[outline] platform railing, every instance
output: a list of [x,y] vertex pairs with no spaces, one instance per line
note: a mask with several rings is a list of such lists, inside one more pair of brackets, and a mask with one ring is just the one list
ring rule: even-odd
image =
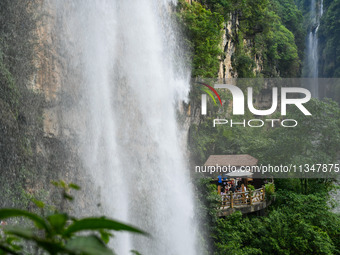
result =
[[250,205],[261,202],[265,201],[265,188],[263,185],[261,188],[253,190],[248,190],[244,192],[229,192],[228,194],[222,195],[221,196],[221,208],[229,208],[227,207],[233,208],[239,206]]

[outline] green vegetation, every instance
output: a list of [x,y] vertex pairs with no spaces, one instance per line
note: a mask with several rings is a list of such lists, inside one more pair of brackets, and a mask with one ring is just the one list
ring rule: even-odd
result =
[[[103,217],[92,217],[79,219],[63,212],[56,211],[46,214],[44,210],[46,206],[42,201],[33,199],[35,205],[43,211],[40,215],[23,210],[15,209],[0,209],[0,220],[9,220],[10,224],[2,227],[3,233],[0,228],[0,254],[47,254],[56,255],[60,254],[79,255],[95,255],[100,254],[107,255],[111,255],[115,254],[113,250],[108,247],[108,242],[113,235],[110,231],[125,231],[137,234],[147,235],[145,232],[129,225]],[[62,181],[54,183],[61,188],[64,199],[69,200],[73,200],[70,191],[80,189],[76,184],[66,184]],[[135,251],[130,251],[134,254],[140,254]],[[24,228],[22,223],[28,225]],[[16,220],[20,218],[20,223]]]
[[300,72],[300,61],[298,55],[297,47],[294,41],[294,35],[284,26],[279,22],[276,15],[272,15],[273,13],[268,14],[268,20],[273,20],[273,23],[271,24],[267,33],[260,34],[255,37],[255,43],[256,41],[255,50],[257,51],[263,56],[264,68],[263,72],[264,77],[274,77],[278,76],[283,77],[297,77]]
[[[186,36],[189,49],[192,53],[190,57],[193,69],[192,77],[217,77],[220,60],[223,55],[221,43],[223,23],[229,20],[231,14],[239,20],[239,25],[233,29],[233,33],[226,36],[232,36],[232,42],[236,45],[236,50],[232,57],[234,72],[235,70],[240,78],[259,76],[268,77],[297,77],[301,72],[301,62],[303,55],[305,31],[302,26],[302,14],[297,8],[292,0],[277,0],[273,1],[261,0],[201,0],[190,5],[181,1],[178,7],[178,13],[179,21],[184,29],[183,35]],[[256,66],[255,60],[257,60],[262,67],[261,73],[255,73],[254,69]]]
[[275,190],[275,185],[272,183],[267,183],[269,184],[265,184],[265,192],[267,196],[272,196],[274,194]]
[[[238,211],[227,218],[217,218],[216,213],[220,199],[216,191],[216,187],[207,180],[197,180],[197,197],[199,204],[202,232],[207,234],[201,237],[207,254],[318,254],[340,254],[339,232],[340,220],[339,215],[331,212],[328,203],[330,190],[334,188],[332,179],[275,179],[275,189],[271,183],[265,186],[267,195],[275,200],[267,209],[265,216],[248,215],[243,217]],[[295,108],[289,108],[286,118],[298,120],[299,125],[294,128],[265,128],[258,129],[239,127],[228,128],[222,125],[214,128],[211,123],[214,118],[229,118],[228,109],[219,109],[209,104],[210,112],[197,124],[191,125],[189,132],[189,147],[191,152],[193,165],[202,165],[211,154],[250,154],[259,159],[259,163],[275,165],[290,164],[336,163],[338,150],[340,152],[340,110],[338,104],[330,100],[311,100],[306,107],[312,112],[313,116],[304,116]],[[227,22],[232,15],[238,19],[239,24],[229,36],[236,47],[232,59],[232,67],[239,77],[299,77],[301,73],[301,65],[304,55],[305,39],[310,2],[289,0],[253,1],[223,0],[203,0],[198,2],[209,11],[220,13]],[[324,70],[328,70],[328,76],[334,77],[338,66],[336,58],[338,46],[334,44],[338,35],[338,1],[325,1],[325,11],[329,12],[324,16],[319,32]],[[230,97],[223,95],[224,105],[229,105]],[[197,96],[192,96],[191,107],[196,105]],[[254,117],[248,112],[242,119],[249,119]],[[196,87],[190,92],[194,95],[198,94]],[[254,71],[258,64],[261,68],[259,73]],[[233,120],[238,121],[242,118],[233,115]],[[332,97],[340,91],[332,90]],[[328,31],[321,29],[327,25]],[[281,118],[279,115],[272,118]]]
[[325,196],[311,194],[307,195],[296,194],[282,190],[276,194],[277,200],[271,207],[266,217],[247,217],[243,218],[240,212],[237,212],[225,219],[219,219],[216,223],[216,230],[213,236],[215,243],[215,254],[302,254],[337,254],[339,247],[339,231],[340,217],[328,211]]
[[340,22],[339,18],[340,12],[340,1],[338,0],[329,1],[325,0],[324,3],[325,12],[322,18],[318,34],[319,38],[320,51],[319,55],[321,56],[320,63],[320,76],[323,77],[330,78],[328,77],[339,78],[340,76],[340,48],[339,44],[340,36]]
[[[50,254],[99,254],[114,254],[107,244],[112,235],[110,231],[126,231],[144,234],[139,229],[105,218],[92,218],[78,219],[45,203],[51,195],[42,189],[28,192],[26,188],[34,176],[41,176],[46,169],[35,170],[37,163],[32,160],[35,156],[35,138],[41,127],[41,98],[27,88],[34,72],[33,56],[37,46],[35,37],[37,18],[32,12],[36,7],[36,1],[2,0],[0,4],[0,100],[0,145],[0,161],[2,206],[24,208],[28,210],[0,209],[0,220],[23,216],[26,227],[5,227],[0,235],[0,254],[38,254],[44,251]],[[222,35],[225,23],[232,17],[239,22],[228,35],[236,48],[232,58],[232,67],[239,77],[299,77],[301,69],[307,25],[302,16],[308,16],[309,0],[200,0],[190,5],[181,0],[177,7],[176,17],[182,29],[193,77],[215,78],[218,74],[220,61],[224,56],[222,45]],[[271,183],[265,186],[266,194],[276,198],[264,217],[244,216],[237,212],[223,219],[216,217],[220,199],[215,186],[204,180],[196,180],[198,206],[202,232],[201,240],[206,251],[213,251],[215,255],[240,254],[340,254],[339,232],[340,216],[330,212],[328,192],[333,188],[332,180],[316,179],[275,179],[275,189]],[[190,127],[189,146],[194,164],[200,165],[212,154],[235,154],[246,153],[258,158],[260,163],[273,165],[292,164],[334,163],[340,148],[340,109],[334,101],[311,100],[307,107],[314,115],[306,117],[293,107],[286,118],[296,119],[300,124],[295,128],[269,128],[253,129],[237,127],[231,129],[224,126],[212,127],[211,120],[217,116],[226,117],[227,109],[217,114],[218,107],[208,106],[213,111],[203,121]],[[324,77],[339,77],[340,0],[324,0],[325,13],[319,30],[320,46],[320,74]],[[61,182],[54,184],[63,189],[61,208],[66,207],[66,202],[73,199],[69,192],[79,187]],[[200,93],[197,85],[191,92],[192,106]],[[41,214],[33,213],[32,202],[41,210]],[[329,93],[339,95],[340,88],[339,84]],[[231,99],[225,95],[225,109]],[[259,64],[259,73],[254,71]],[[51,156],[51,165],[56,165]]]
[[294,36],[295,43],[297,47],[298,51],[299,59],[302,60],[304,55],[306,32],[304,25],[304,20],[302,12],[296,5],[294,0],[276,0],[272,1],[272,7],[280,18],[282,23]]
[[219,205],[220,199],[215,185],[210,184],[208,179],[201,179],[198,184],[201,205],[200,209],[202,213],[200,218],[205,230],[209,234],[205,239],[206,254],[224,255],[227,254],[280,254],[338,254],[340,251],[340,242],[338,237],[340,233],[340,215],[330,212],[327,202],[329,186],[326,182],[319,180],[311,180],[318,188],[308,194],[301,194],[299,185],[301,185],[297,179],[285,179],[285,181],[292,182],[297,181],[296,191],[289,190],[293,187],[290,182],[283,185],[280,179],[275,185],[279,187],[274,195],[274,184],[266,184],[266,194],[275,197],[274,201],[271,206],[267,208],[266,215],[260,217],[253,215],[242,216],[241,212],[237,211],[231,215],[224,218],[219,218],[215,215]]
[[[285,9],[285,12],[290,12],[300,16],[302,14],[297,10],[295,5],[284,5],[285,1],[277,1],[273,2],[269,1],[258,1],[258,5],[252,5],[248,10],[247,15],[243,22],[243,16],[240,22],[241,29],[244,33],[244,37],[253,40],[254,44],[254,56],[261,60],[263,67],[263,69],[260,76],[265,77],[298,77],[301,71],[301,61],[299,58],[299,51],[296,43],[295,36],[298,36],[299,40],[303,40],[303,34],[297,34],[301,31],[297,28],[298,17],[296,23],[290,22],[294,17],[282,15],[282,9]],[[301,58],[304,46],[302,43],[300,51]],[[261,14],[253,10],[255,9],[260,10]],[[241,77],[252,77],[250,75]],[[237,54],[234,59],[237,59]],[[286,26],[287,23],[290,27]]]
[[197,201],[196,203],[198,206],[197,211],[201,212],[197,216],[197,220],[200,224],[201,231],[197,234],[201,235],[199,236],[202,249],[207,253],[205,254],[212,254],[208,252],[214,250],[214,241],[211,237],[215,230],[216,222],[219,220],[217,214],[221,199],[219,194],[217,194],[217,189],[216,185],[211,184],[209,179],[201,178],[196,180],[195,186],[197,190],[195,191]]
[[241,78],[251,78],[255,76],[253,69],[257,66],[253,58],[247,54],[243,41],[243,38],[240,33],[238,37],[238,42],[235,54],[232,57],[232,65],[235,70],[237,70],[238,77]]
[[207,10],[201,5],[194,2],[191,6],[183,1],[180,1],[178,5],[178,11],[177,16],[179,21],[183,26],[183,35],[187,35],[187,44],[192,55],[190,57],[193,68],[192,75],[195,77],[199,76],[202,77],[216,77],[218,72],[220,57],[223,53],[221,48],[223,21],[223,17],[218,13]]

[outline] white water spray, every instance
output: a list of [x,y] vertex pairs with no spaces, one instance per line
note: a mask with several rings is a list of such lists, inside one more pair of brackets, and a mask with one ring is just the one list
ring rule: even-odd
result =
[[193,222],[193,201],[188,169],[185,161],[183,143],[181,139],[184,133],[178,127],[176,119],[176,106],[179,100],[184,100],[189,89],[188,82],[189,75],[182,71],[182,67],[173,63],[181,63],[180,55],[175,53],[177,49],[176,38],[171,22],[170,11],[171,0],[103,0],[93,1],[78,0],[70,1],[50,0],[55,6],[57,13],[57,21],[61,38],[61,50],[67,59],[68,73],[65,86],[73,86],[72,90],[77,96],[77,105],[68,110],[67,123],[77,123],[79,150],[84,166],[90,175],[96,187],[100,187],[101,210],[108,216],[131,223],[150,233],[152,238],[117,234],[114,245],[118,254],[130,254],[128,250],[135,249],[143,254],[154,255],[178,254],[195,255],[199,253],[195,248],[195,231]]

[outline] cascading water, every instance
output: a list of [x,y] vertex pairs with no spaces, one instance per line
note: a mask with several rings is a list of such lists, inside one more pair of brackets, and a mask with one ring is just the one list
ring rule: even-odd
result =
[[[311,30],[309,33],[307,40],[306,57],[304,65],[303,76],[309,78],[313,78],[315,79],[309,87],[313,97],[319,98],[319,84],[317,78],[319,77],[318,70],[318,40],[317,33],[319,29],[320,24],[320,20],[322,16],[324,11],[323,0],[320,0],[319,5],[318,13],[317,14],[316,4],[315,0],[312,0],[311,2],[310,21],[312,25]],[[338,203],[337,198],[338,199],[340,192],[337,190],[330,192],[330,196],[332,200],[334,199]],[[335,213],[339,213],[340,209],[339,205],[332,209]],[[339,179],[335,181],[337,185],[340,183]],[[308,83],[312,80],[308,79]]]
[[170,0],[100,0],[96,1],[84,0],[49,0],[50,4],[55,6],[61,53],[66,59],[67,73],[65,80],[68,92],[75,95],[77,103],[65,110],[65,122],[76,129],[80,154],[85,167],[90,175],[95,186],[100,188],[101,213],[137,226],[151,234],[151,238],[118,234],[113,245],[118,254],[130,254],[128,250],[135,249],[144,254],[184,254],[188,255],[199,254],[195,247],[195,231],[193,221],[193,201],[188,170],[185,161],[185,149],[181,140],[184,132],[178,127],[176,119],[176,106],[179,100],[185,100],[189,88],[188,84],[189,72],[183,71],[171,19],[170,6],[174,3]]
[[320,24],[320,19],[323,14],[323,0],[321,0],[320,4],[318,8],[316,8],[316,0],[311,0],[310,18],[311,28],[308,35],[306,49],[306,56],[305,60],[303,73],[303,77],[316,79],[310,84],[309,88],[313,97],[318,98],[319,96],[319,86],[317,78],[319,77],[318,70],[318,60],[319,62],[318,53],[318,34],[317,34]]

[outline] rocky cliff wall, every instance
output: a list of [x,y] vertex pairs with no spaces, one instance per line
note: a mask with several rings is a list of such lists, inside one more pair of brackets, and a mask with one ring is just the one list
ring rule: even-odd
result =
[[[44,162],[42,171],[48,175],[52,172],[57,173],[51,176],[55,180],[64,180],[67,182],[74,182],[82,187],[82,191],[78,192],[77,205],[72,209],[77,209],[78,213],[85,207],[90,208],[89,203],[95,204],[95,198],[91,200],[86,197],[91,193],[86,191],[91,188],[91,179],[84,172],[79,150],[78,138],[83,132],[86,126],[83,116],[79,115],[78,105],[79,93],[82,83],[80,76],[81,71],[79,67],[71,66],[67,59],[71,58],[65,50],[63,38],[68,38],[67,32],[65,31],[60,23],[62,19],[57,12],[57,6],[55,6],[48,1],[44,1],[41,7],[41,12],[46,14],[42,20],[38,25],[37,31],[40,51],[38,50],[36,56],[35,63],[37,67],[37,72],[32,83],[32,89],[43,95],[44,99],[44,103],[42,108],[43,130],[43,134],[38,140],[36,151],[38,157],[42,158]],[[92,194],[95,193],[92,187]]]
[[[38,0],[32,10],[22,9],[12,9],[16,12],[13,21],[8,20],[8,22],[18,23],[22,14],[37,18],[33,21],[34,25],[29,33],[33,35],[29,48],[33,49],[33,55],[26,58],[25,66],[30,66],[34,71],[27,73],[15,73],[20,64],[11,63],[6,67],[6,59],[0,62],[1,66],[1,87],[8,87],[13,89],[0,90],[0,171],[1,175],[0,206],[9,207],[19,207],[34,210],[35,206],[31,201],[32,197],[45,201],[49,204],[60,205],[65,205],[62,201],[61,193],[52,187],[51,181],[64,180],[68,182],[74,182],[83,186],[84,190],[89,182],[84,175],[78,153],[76,139],[77,133],[81,131],[84,124],[76,120],[70,121],[70,116],[73,115],[72,107],[77,99],[74,92],[81,83],[74,80],[70,80],[68,76],[69,68],[66,58],[61,46],[60,37],[64,35],[57,24],[58,16],[56,9],[49,1]],[[81,192],[79,203],[84,208],[86,203],[85,192]],[[11,36],[18,28],[14,25],[9,32]],[[7,6],[11,11],[12,2],[8,1]],[[18,53],[11,57],[16,58]],[[5,71],[7,76],[2,76]]]
[[[219,79],[238,78],[238,74],[237,70],[234,65],[233,61],[235,60],[235,56],[238,45],[237,44],[238,37],[238,33],[240,25],[238,14],[239,13],[235,12],[230,14],[230,18],[225,24],[222,35],[223,37],[221,48],[225,55],[221,58],[219,71],[218,76]],[[243,49],[249,57],[253,59],[255,63],[255,67],[253,69],[254,74],[262,72],[263,66],[261,59],[261,56],[253,56],[252,52],[254,45],[253,38],[245,38],[242,43]]]

